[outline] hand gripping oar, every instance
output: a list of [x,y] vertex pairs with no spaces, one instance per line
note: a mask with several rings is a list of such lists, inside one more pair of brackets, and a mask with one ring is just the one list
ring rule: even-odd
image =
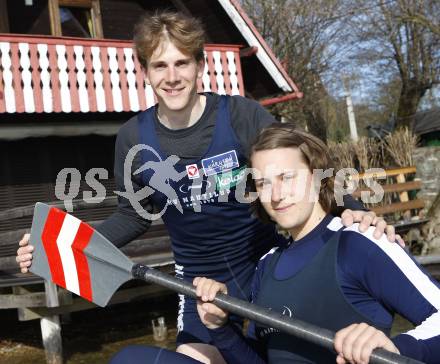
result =
[[[161,285],[181,294],[197,299],[195,287],[187,282],[141,264],[135,264],[115,247],[111,242],[88,225],[76,218],[56,208],[40,203],[36,203],[31,231],[30,242],[35,248],[33,255],[33,261],[30,271],[100,306],[105,306],[120,285],[129,280],[136,278]],[[230,312],[279,330],[333,351],[333,345],[334,333],[329,330],[315,326],[297,319],[288,317],[239,299],[219,293],[215,298],[213,302],[220,307]],[[386,363],[420,363],[420,362],[380,349],[375,349],[370,358],[370,362],[379,364]]]

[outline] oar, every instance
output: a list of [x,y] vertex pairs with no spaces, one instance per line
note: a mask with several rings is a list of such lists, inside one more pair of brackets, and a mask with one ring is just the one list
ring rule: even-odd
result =
[[[141,264],[135,264],[103,236],[88,225],[76,218],[56,208],[40,203],[36,203],[31,231],[30,243],[35,247],[33,255],[33,261],[30,271],[100,306],[105,306],[120,285],[129,280],[136,278],[161,285],[181,294],[197,299],[195,288],[192,284]],[[335,335],[332,331],[292,318],[276,313],[267,309],[233,297],[218,293],[213,302],[220,307],[230,312],[271,327],[326,348],[334,352],[333,341]],[[370,363],[420,363],[420,362],[380,349],[375,349],[370,358]]]

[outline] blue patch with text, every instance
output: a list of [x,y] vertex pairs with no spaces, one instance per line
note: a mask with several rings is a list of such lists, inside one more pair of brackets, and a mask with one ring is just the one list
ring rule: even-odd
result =
[[205,176],[208,176],[232,170],[232,169],[240,166],[238,160],[235,149],[231,151],[227,152],[208,158],[202,160],[202,164],[204,171]]

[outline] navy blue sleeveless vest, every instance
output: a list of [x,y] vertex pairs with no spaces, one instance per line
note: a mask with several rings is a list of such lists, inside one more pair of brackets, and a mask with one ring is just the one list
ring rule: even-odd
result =
[[[216,122],[211,143],[203,157],[197,160],[175,163],[174,170],[183,177],[176,181],[171,178],[166,181],[167,192],[156,190],[150,197],[157,210],[166,209],[162,217],[170,235],[176,263],[183,272],[184,277],[189,278],[201,275],[225,282],[235,284],[229,286],[233,295],[236,290],[242,295],[247,294],[256,263],[261,255],[270,248],[278,237],[272,225],[264,225],[251,215],[248,203],[242,203],[236,199],[235,191],[245,180],[246,158],[231,125],[228,105],[229,96],[222,96],[219,102]],[[165,160],[169,157],[161,151],[155,128],[155,108],[153,107],[139,115],[140,142],[152,147],[158,154],[142,149],[142,164],[153,161]],[[144,184],[155,188],[154,171],[148,168],[143,174]],[[176,173],[171,171],[167,174],[171,177]]]
[[[270,308],[283,314],[326,328],[335,332],[351,324],[364,322],[377,328],[389,334],[390,327],[378,327],[368,318],[356,310],[345,298],[337,279],[337,254],[341,229],[333,235],[330,239],[320,250],[310,263],[292,277],[282,280],[274,279],[274,271],[283,250],[278,250],[271,256],[261,282],[261,287],[255,303],[261,306]],[[269,363],[281,364],[286,363],[335,363],[336,354],[305,341],[277,331],[272,328],[264,327],[256,323],[256,334],[258,339],[263,341],[267,345],[268,359]]]

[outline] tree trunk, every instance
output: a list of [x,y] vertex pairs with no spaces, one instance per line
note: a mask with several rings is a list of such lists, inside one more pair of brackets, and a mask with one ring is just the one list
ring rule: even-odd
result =
[[396,122],[396,128],[408,127],[409,130],[412,130],[413,125],[416,112],[420,101],[427,89],[419,83],[412,81],[403,83],[400,95],[398,106]]
[[320,115],[322,114],[318,111],[319,112],[308,111],[307,114],[307,125],[309,133],[310,133],[317,137],[326,143],[327,141],[327,125],[325,119]]

